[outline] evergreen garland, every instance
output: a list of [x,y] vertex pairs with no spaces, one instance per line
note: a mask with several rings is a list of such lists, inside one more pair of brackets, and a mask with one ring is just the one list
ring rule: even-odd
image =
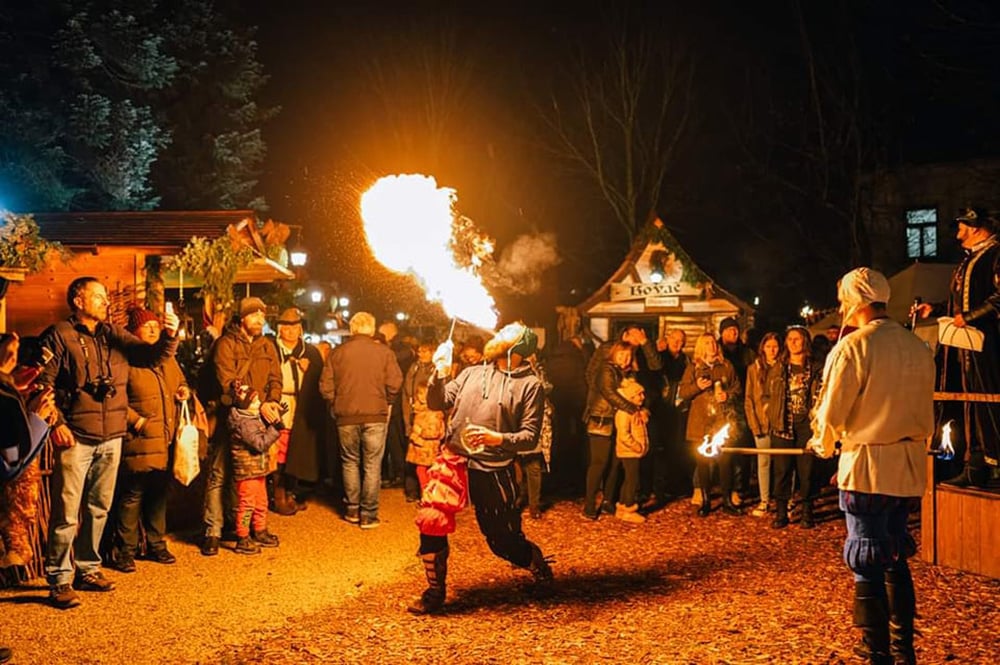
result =
[[640,239],[645,243],[659,243],[675,254],[676,259],[681,262],[683,269],[681,280],[687,284],[698,285],[710,282],[710,278],[702,272],[669,231],[664,225],[652,223],[646,225],[640,233]]
[[31,273],[41,270],[45,265],[49,252],[54,251],[65,257],[68,253],[60,243],[47,241],[40,236],[39,227],[31,215],[26,215],[4,212],[0,229],[0,267],[24,269]]
[[186,274],[202,279],[201,297],[209,296],[218,307],[229,309],[234,304],[233,289],[237,272],[252,263],[253,253],[249,247],[241,244],[234,246],[233,240],[226,235],[211,241],[201,237],[193,237],[180,254],[168,261],[168,268],[172,270],[182,270]]

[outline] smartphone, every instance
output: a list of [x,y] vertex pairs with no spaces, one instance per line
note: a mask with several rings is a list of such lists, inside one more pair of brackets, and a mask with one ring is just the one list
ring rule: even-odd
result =
[[172,302],[168,301],[165,304],[165,312],[168,314],[174,314],[174,311]]

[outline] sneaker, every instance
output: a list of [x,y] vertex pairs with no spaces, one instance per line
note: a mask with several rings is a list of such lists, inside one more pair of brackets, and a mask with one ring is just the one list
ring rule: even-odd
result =
[[765,517],[768,513],[768,503],[761,501],[752,511],[752,516],[757,517]]
[[372,529],[376,528],[380,526],[380,521],[378,517],[365,517],[360,520],[360,527],[363,529]]
[[253,540],[262,547],[279,547],[279,539],[276,535],[272,534],[267,530],[264,530],[253,536]]
[[353,524],[357,524],[360,522],[360,518],[359,507],[348,507],[345,512],[344,519],[348,522]]
[[244,554],[248,555],[253,554],[259,554],[261,550],[258,544],[248,536],[239,538],[235,546],[234,551],[239,554]]
[[78,575],[77,576],[73,586],[78,590],[82,591],[105,592],[112,591],[115,587],[114,583],[108,579],[99,571]]
[[67,609],[78,606],[81,602],[79,596],[70,584],[61,584],[50,587],[49,601],[52,606],[59,609]]
[[148,551],[146,557],[149,560],[158,563],[168,565],[176,563],[176,558],[167,548],[165,544],[162,544],[157,546],[151,546]]

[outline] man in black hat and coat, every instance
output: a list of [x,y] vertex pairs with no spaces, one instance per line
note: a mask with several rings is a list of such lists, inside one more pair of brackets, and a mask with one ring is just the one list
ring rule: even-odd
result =
[[[932,314],[953,316],[955,327],[976,329],[984,335],[982,351],[977,351],[941,345],[939,390],[972,393],[1000,394],[1000,281],[1000,246],[996,234],[996,220],[983,209],[968,208],[961,211],[954,221],[957,231],[956,236],[964,251],[964,257],[952,275],[949,302],[935,304],[925,303],[915,306],[914,311],[922,319]],[[981,402],[961,402],[960,409],[966,447],[964,468],[959,475],[944,482],[960,486],[985,486],[989,480],[991,468],[996,469],[1000,455],[1000,404]]]

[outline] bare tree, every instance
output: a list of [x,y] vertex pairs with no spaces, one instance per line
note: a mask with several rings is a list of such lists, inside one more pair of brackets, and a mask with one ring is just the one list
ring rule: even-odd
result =
[[693,101],[694,61],[680,43],[656,35],[650,26],[633,24],[625,17],[618,17],[618,28],[601,48],[579,46],[573,67],[557,79],[557,85],[566,86],[552,91],[549,107],[541,110],[542,119],[551,134],[550,148],[587,177],[596,187],[630,242],[651,211],[656,209],[673,166],[679,143],[689,129]]

